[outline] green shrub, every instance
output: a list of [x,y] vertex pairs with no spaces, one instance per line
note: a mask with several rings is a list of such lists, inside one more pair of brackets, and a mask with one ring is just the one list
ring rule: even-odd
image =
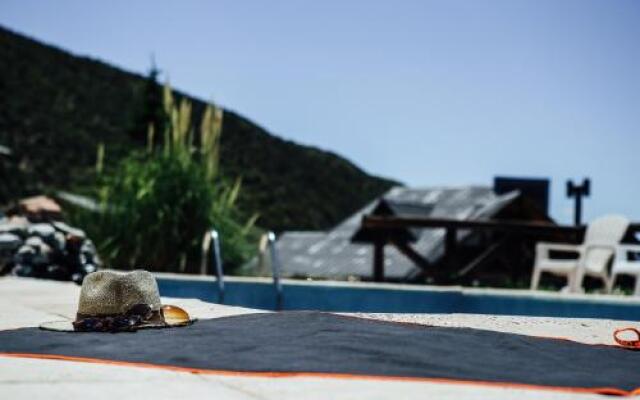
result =
[[[101,213],[89,215],[86,211],[74,213],[75,223],[84,227],[95,241],[99,251],[109,267],[126,269],[136,267],[157,271],[178,272],[199,272],[203,234],[213,226],[219,231],[222,243],[222,254],[226,270],[231,271],[252,256],[255,247],[252,243],[257,233],[253,227],[256,217],[243,224],[239,222],[239,214],[235,206],[241,187],[240,178],[231,184],[218,174],[219,142],[222,123],[222,110],[209,104],[203,115],[198,136],[199,146],[193,145],[195,137],[191,116],[191,104],[185,99],[176,105],[170,90],[166,85],[163,104],[168,122],[160,139],[156,138],[155,127],[150,124],[147,151],[134,151],[110,171],[99,175],[96,193],[101,205]],[[104,149],[99,147],[96,171],[103,171]]]

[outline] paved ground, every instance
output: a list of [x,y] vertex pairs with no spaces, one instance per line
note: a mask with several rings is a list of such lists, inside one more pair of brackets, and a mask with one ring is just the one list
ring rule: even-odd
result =
[[[9,358],[0,357],[0,399],[66,399],[73,398],[110,399],[141,398],[162,399],[168,398],[263,399],[351,399],[355,398],[382,399],[436,398],[457,399],[489,398],[496,399],[536,399],[603,398],[597,395],[579,395],[547,391],[523,390],[415,382],[385,382],[362,379],[290,378],[258,378],[203,375],[130,367],[90,364],[62,361]],[[465,326],[519,333],[567,338],[588,343],[612,343],[611,334],[614,328],[635,324],[609,320],[539,318],[452,314],[446,315],[388,314],[356,314],[362,317],[446,326]],[[41,322],[74,317],[80,287],[73,284],[21,278],[0,277],[0,330],[39,325]],[[243,308],[215,305],[192,299],[165,299],[163,303],[181,306],[198,318],[211,318],[259,311]]]

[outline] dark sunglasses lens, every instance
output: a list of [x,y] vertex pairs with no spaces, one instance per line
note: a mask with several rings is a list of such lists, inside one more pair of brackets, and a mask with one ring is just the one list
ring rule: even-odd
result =
[[152,308],[147,304],[137,304],[133,306],[127,311],[126,315],[133,316],[138,316],[144,319],[149,318],[152,313]]

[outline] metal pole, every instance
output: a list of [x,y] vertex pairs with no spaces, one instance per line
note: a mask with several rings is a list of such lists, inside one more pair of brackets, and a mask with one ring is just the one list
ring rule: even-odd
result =
[[277,251],[275,245],[275,234],[270,231],[267,235],[269,245],[269,249],[271,260],[273,280],[274,285],[276,289],[276,310],[281,310],[283,305],[283,293],[282,286],[280,280],[280,267],[279,260],[277,256]]
[[579,227],[582,223],[582,201],[583,197],[590,197],[590,178],[585,178],[581,184],[577,184],[570,180],[567,181],[567,197],[573,197],[575,202],[574,213],[574,224]]
[[580,226],[582,222],[581,220],[582,214],[582,194],[579,194],[575,196],[574,221],[574,225],[576,226]]
[[212,258],[212,262],[215,266],[216,273],[218,285],[218,294],[219,292],[218,301],[220,304],[224,304],[224,275],[222,261],[221,256],[220,241],[218,232],[214,228],[210,232],[211,241],[212,243],[211,250]]

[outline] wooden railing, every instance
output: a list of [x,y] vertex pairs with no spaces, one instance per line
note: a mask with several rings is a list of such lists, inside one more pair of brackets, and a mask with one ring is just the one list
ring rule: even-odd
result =
[[[366,241],[374,246],[373,275],[375,281],[384,281],[384,246],[388,244],[394,245],[419,267],[426,270],[430,268],[429,264],[423,256],[415,252],[406,241],[399,241],[394,238],[395,234],[407,229],[422,228],[445,229],[445,251],[444,259],[450,266],[456,263],[457,230],[481,230],[507,233],[525,236],[543,237],[547,240],[578,242],[582,239],[587,226],[563,226],[550,222],[502,220],[462,220],[439,218],[401,217],[393,217],[366,215],[362,218],[361,230],[369,230]],[[493,249],[499,249],[497,245],[491,247],[466,266],[461,266],[461,271],[467,271],[482,263],[484,258],[488,257]],[[640,230],[640,223],[632,223],[622,242],[638,242],[637,234]]]

